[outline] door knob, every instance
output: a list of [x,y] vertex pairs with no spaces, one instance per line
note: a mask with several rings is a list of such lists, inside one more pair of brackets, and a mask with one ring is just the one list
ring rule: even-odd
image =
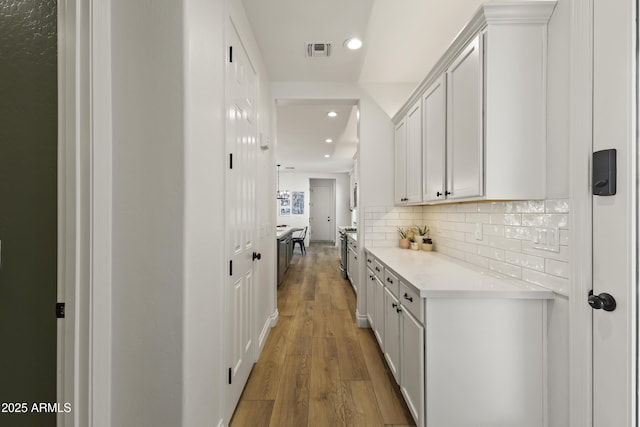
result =
[[253,252],[252,259],[254,262],[256,259],[259,260],[261,259],[261,254],[256,252]]
[[602,309],[606,311],[614,311],[616,307],[616,303],[615,298],[611,295],[607,293],[602,293],[598,295],[594,295],[592,289],[589,293],[588,300],[589,305],[594,309]]

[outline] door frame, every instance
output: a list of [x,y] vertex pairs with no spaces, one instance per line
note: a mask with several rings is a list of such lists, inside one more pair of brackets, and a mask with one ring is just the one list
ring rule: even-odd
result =
[[111,0],[67,0],[58,4],[58,290],[58,301],[66,304],[66,318],[58,321],[57,380],[57,401],[72,403],[72,411],[68,414],[57,413],[57,427],[74,427],[78,426],[109,427],[111,423],[111,248],[112,141],[111,127]]
[[592,425],[592,310],[586,303],[587,294],[592,287],[592,197],[589,185],[585,185],[590,177],[593,134],[592,128],[593,100],[593,0],[572,0],[571,28],[570,33],[570,84],[569,153],[570,187],[571,224],[572,236],[580,236],[582,244],[578,244],[574,241],[570,246],[570,263],[571,273],[569,307],[569,418],[571,427],[583,427]]
[[[592,166],[591,161],[593,149],[593,124],[594,10],[594,0],[572,0],[570,40],[570,117],[569,124],[570,164],[570,194],[572,239],[570,260],[571,270],[571,282],[569,306],[569,358],[570,362],[569,405],[570,427],[593,426],[593,334],[593,310],[587,305],[587,294],[593,287],[593,212],[590,179]],[[637,382],[638,362],[638,294],[629,292],[631,309],[628,321],[632,331],[629,338],[634,360],[631,376],[631,386],[628,391],[631,405],[635,405],[634,411],[637,425],[638,395],[634,398],[630,395],[637,390]],[[621,179],[628,179],[635,201],[634,236],[636,245],[638,241],[638,186],[633,177],[638,178],[638,159],[634,158],[636,171]],[[637,41],[633,62],[635,67],[635,111],[629,113],[635,118],[636,129],[639,122],[637,107],[639,87]],[[638,267],[637,249],[631,246],[628,250]],[[638,14],[638,0],[626,0],[634,2],[636,19]],[[638,144],[638,136],[634,129],[634,140],[629,144]],[[638,36],[637,18],[632,33]],[[576,244],[579,236],[581,244]]]

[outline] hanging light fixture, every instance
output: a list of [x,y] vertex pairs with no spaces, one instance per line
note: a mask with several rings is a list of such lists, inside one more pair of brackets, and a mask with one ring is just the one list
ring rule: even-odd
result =
[[276,194],[276,198],[279,199],[288,199],[290,196],[289,191],[283,190],[281,191],[279,186],[279,182],[280,164],[278,164],[277,167],[278,168],[277,173],[277,187],[278,189]]

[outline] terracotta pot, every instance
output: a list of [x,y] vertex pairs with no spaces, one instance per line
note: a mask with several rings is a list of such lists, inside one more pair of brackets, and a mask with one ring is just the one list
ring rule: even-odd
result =
[[408,249],[410,247],[410,243],[408,239],[400,239],[399,244],[400,248],[404,249]]

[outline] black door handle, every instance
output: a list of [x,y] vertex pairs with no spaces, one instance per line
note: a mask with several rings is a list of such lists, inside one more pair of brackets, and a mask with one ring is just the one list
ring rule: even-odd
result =
[[593,290],[591,290],[588,297],[588,302],[590,306],[594,309],[602,309],[606,311],[614,311],[616,307],[616,303],[615,298],[611,295],[607,293],[602,293],[597,296],[593,294]]
[[259,260],[261,259],[261,254],[256,252],[253,252],[252,259],[254,262],[256,259]]

